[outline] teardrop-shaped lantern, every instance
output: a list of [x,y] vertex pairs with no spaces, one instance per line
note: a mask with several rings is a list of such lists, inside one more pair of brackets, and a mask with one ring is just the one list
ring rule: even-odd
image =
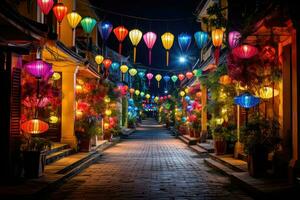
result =
[[96,55],[95,58],[95,62],[97,63],[98,67],[98,73],[100,73],[100,66],[104,59],[105,58],[101,55]]
[[193,73],[191,72],[186,72],[186,75],[187,79],[191,79],[193,77]]
[[62,3],[58,3],[53,7],[53,11],[57,20],[58,23],[61,23],[63,19],[66,15],[68,10],[67,6],[66,6]]
[[135,94],[137,97],[140,93],[140,91],[139,90],[135,90]]
[[80,22],[82,18],[77,12],[73,11],[71,13],[67,14],[67,19],[69,24],[72,29],[75,29]]
[[241,34],[239,32],[235,31],[231,31],[230,33],[229,31],[228,37],[228,41],[229,47],[233,49],[234,48],[238,46],[240,42],[241,38]]
[[135,68],[131,68],[129,71],[129,73],[131,76],[135,76],[137,74],[137,70]]
[[184,80],[185,76],[184,74],[178,74],[178,78],[180,81]]
[[212,31],[212,40],[213,44],[215,47],[216,48],[214,54],[215,60],[215,64],[218,65],[220,51],[221,45],[222,47],[223,37],[223,33],[224,33],[222,29],[216,29]]
[[45,122],[41,120],[37,119],[32,119],[30,120],[29,120],[25,122],[21,125],[21,130],[25,132],[25,133],[34,134],[39,134],[45,132],[49,129],[49,125]]
[[137,29],[134,29],[129,32],[129,37],[134,47],[134,64],[136,61],[136,48],[140,41],[142,37],[142,33],[141,31]]
[[202,75],[202,70],[200,69],[197,69],[193,70],[193,72],[194,76],[199,77]]
[[175,75],[174,74],[171,78],[171,80],[173,81],[174,85],[178,79],[179,78]]
[[98,23],[98,29],[101,37],[104,42],[104,44],[107,40],[109,36],[110,35],[113,28],[113,25],[108,21],[102,21]]
[[144,97],[145,93],[143,92],[141,92],[140,95],[142,97]]
[[170,79],[170,76],[166,75],[163,77],[163,78],[166,83],[168,83]]
[[150,87],[150,82],[153,77],[153,74],[151,73],[147,73],[146,76],[148,80],[148,84]]
[[94,18],[88,17],[84,17],[81,21],[81,25],[85,33],[90,34],[93,30],[96,24],[96,20]]
[[128,30],[123,26],[119,26],[114,29],[113,30],[114,33],[119,42],[119,53],[121,56],[122,52],[122,43],[126,37],[128,33]]
[[168,32],[164,33],[161,37],[162,43],[164,47],[166,50],[166,66],[170,65],[169,64],[169,51],[172,47],[174,42],[174,35],[172,33]]
[[162,78],[163,77],[159,74],[157,74],[155,77],[156,81],[157,79],[158,85],[158,89],[160,85],[160,81]]
[[146,32],[148,33],[144,34],[143,39],[145,43],[149,50],[149,65],[151,65],[151,59],[152,55],[151,55],[152,53],[151,52],[154,45],[156,41],[157,37],[157,35],[153,32]]
[[117,71],[115,70],[119,69],[120,65],[118,62],[114,62],[111,64],[112,70]]
[[191,43],[192,38],[191,35],[190,35],[186,33],[181,33],[180,35],[179,33],[178,39],[178,43],[181,50],[183,52],[187,51]]
[[44,15],[47,15],[50,11],[54,3],[54,1],[52,0],[37,0],[37,3]]
[[243,59],[247,59],[251,58],[257,54],[258,52],[257,48],[251,45],[243,44],[245,45],[242,45],[233,49],[232,51],[233,55],[234,55],[239,58]]
[[120,66],[120,70],[122,73],[122,79],[124,82],[124,75],[128,70],[129,69],[127,65],[122,65]]
[[145,74],[145,72],[141,71],[139,73],[138,71],[138,75],[142,80],[144,78]]
[[208,33],[206,32],[199,31],[194,34],[194,38],[196,42],[198,48],[201,49],[202,49],[207,42],[208,40]]
[[111,60],[107,58],[108,59],[104,59],[103,62],[104,67],[106,71],[106,78],[108,76],[110,65],[111,67],[112,61],[113,60]]
[[27,63],[24,65],[26,72],[27,72],[33,76],[38,79],[42,79],[43,78],[52,70],[52,66],[51,64],[44,61],[40,59],[37,59],[37,60]]

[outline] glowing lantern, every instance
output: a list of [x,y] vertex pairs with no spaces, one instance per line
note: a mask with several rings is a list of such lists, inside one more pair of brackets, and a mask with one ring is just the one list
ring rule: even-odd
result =
[[96,24],[96,20],[90,17],[86,17],[81,20],[81,25],[85,33],[90,34],[93,30]]
[[178,74],[178,78],[180,81],[184,80],[185,76],[184,74]]
[[105,122],[104,124],[104,128],[105,130],[109,129],[109,123]]
[[202,73],[201,69],[197,69],[193,70],[193,72],[194,76],[199,77],[203,74]]
[[76,85],[76,93],[80,94],[81,93],[83,92],[83,89],[81,85]]
[[220,77],[219,82],[220,84],[227,85],[231,83],[232,81],[232,80],[228,75],[224,75]]
[[120,65],[118,62],[113,62],[111,65],[111,66],[114,71],[118,69]]
[[200,31],[199,31],[194,34],[194,38],[196,42],[197,46],[199,49],[203,48],[206,43],[207,43],[208,37],[208,33]]
[[260,89],[259,92],[259,97],[265,100],[269,99],[278,95],[279,95],[279,91],[275,89],[274,89],[271,87],[264,87]]
[[216,124],[218,125],[222,125],[224,121],[224,119],[222,118],[215,118]]
[[186,72],[186,75],[187,79],[191,79],[193,77],[193,73],[191,72]]
[[113,28],[113,26],[110,22],[106,21],[102,21],[98,23],[98,29],[100,33],[101,37],[104,42],[105,43],[109,36]]
[[229,32],[228,38],[228,42],[231,49],[232,47],[232,49],[238,46],[240,42],[241,38],[241,34],[239,32],[235,31],[230,31],[232,32]]
[[52,76],[52,79],[55,80],[55,81],[60,79],[61,77],[60,73],[54,72]]
[[145,75],[145,72],[141,71],[139,73],[138,71],[138,75],[142,80]]
[[159,98],[157,95],[154,99],[155,103],[156,102],[160,99]]
[[175,75],[174,74],[171,78],[171,80],[173,81],[174,85],[178,79],[179,78]]
[[151,56],[152,58],[151,53],[152,49],[156,41],[157,37],[157,35],[153,32],[146,32],[148,33],[144,34],[143,39],[145,43],[149,50],[149,65],[151,65]]
[[185,96],[185,92],[184,91],[180,91],[179,95],[182,97]]
[[151,97],[150,94],[146,94],[145,97],[148,99]]
[[24,131],[26,133],[35,134],[39,134],[45,132],[49,129],[49,125],[45,122],[41,120],[37,119],[32,119],[30,120],[29,120],[23,123],[21,126],[22,131]]
[[106,116],[110,116],[112,113],[113,112],[109,109],[107,109],[106,111],[105,109],[105,114]]
[[158,85],[158,89],[160,85],[160,81],[162,78],[163,77],[159,74],[157,74],[155,77],[156,81],[157,79]]
[[37,0],[37,3],[44,15],[47,15],[50,11],[54,3],[54,1],[52,0]]
[[167,75],[166,74],[163,78],[166,83],[166,85],[169,81],[170,80],[170,76]]
[[189,92],[189,87],[188,87],[184,90],[187,95]]
[[100,64],[103,62],[104,58],[102,55],[98,55],[96,56],[95,57],[95,62],[97,63],[98,67],[98,73],[100,73]]
[[54,124],[58,122],[59,118],[57,116],[53,115],[49,117],[49,123]]
[[197,98],[201,98],[202,94],[202,92],[197,92],[196,95]]
[[215,64],[218,65],[220,50],[221,44],[222,46],[223,36],[223,30],[221,29],[216,29],[212,31],[212,40],[213,44],[216,48],[214,54],[215,60]]
[[166,66],[170,65],[169,64],[169,51],[172,47],[174,42],[174,35],[172,34],[173,33],[168,32],[164,33],[161,37],[161,39],[164,47],[166,50]]
[[104,67],[106,70],[106,76],[108,76],[109,69],[112,63],[113,62],[109,59],[104,59],[103,62]]
[[140,91],[139,90],[135,90],[135,94],[137,97],[140,93]]
[[142,97],[146,94],[143,92],[141,92],[140,95]]
[[137,70],[135,68],[131,68],[129,71],[129,73],[131,76],[135,76],[137,74]]
[[52,69],[52,65],[51,64],[41,60],[42,59],[38,59],[36,60],[25,64],[25,66],[24,66],[27,72],[33,76],[38,79],[44,78]]
[[153,74],[151,73],[147,73],[146,76],[147,77],[149,86],[150,86],[150,82],[153,77]]
[[128,70],[129,69],[127,65],[122,65],[121,64],[120,69],[122,73],[122,79],[124,82],[124,75]]
[[107,96],[105,96],[104,99],[105,103],[110,103],[111,99]]
[[131,93],[131,98],[132,96],[135,91],[135,89],[134,88],[130,88],[129,91],[130,95]]
[[67,14],[67,19],[69,24],[72,29],[75,29],[80,22],[82,18],[77,12],[73,11],[71,13]]
[[137,29],[134,29],[129,32],[129,37],[134,47],[134,64],[136,61],[136,47],[139,43],[142,37],[142,33],[141,31]]
[[59,36],[59,40],[60,38],[61,32],[60,28],[61,30],[61,23],[63,19],[67,13],[68,9],[67,6],[66,6],[62,3],[58,3],[53,7],[53,11],[57,20],[57,21],[59,24],[59,31],[58,29]]
[[251,108],[255,106],[260,103],[260,99],[259,98],[252,95],[248,93],[244,93],[244,94],[238,96],[234,98],[234,103],[241,106],[241,107],[246,108],[246,109]]
[[251,58],[257,54],[258,52],[257,48],[251,45],[243,44],[245,45],[242,45],[233,49],[232,52],[236,57],[243,59],[247,59]]
[[191,43],[192,38],[191,35],[190,35],[186,33],[181,33],[180,35],[179,33],[178,39],[178,43],[181,50],[181,51],[185,52],[183,51],[187,51]]
[[115,35],[119,42],[119,54],[123,53],[122,52],[122,43],[126,37],[128,33],[128,30],[123,26],[119,26],[117,27],[113,30],[113,31]]

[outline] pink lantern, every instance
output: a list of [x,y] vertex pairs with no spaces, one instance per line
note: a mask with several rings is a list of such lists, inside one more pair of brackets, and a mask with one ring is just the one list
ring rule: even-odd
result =
[[30,62],[26,64],[25,63],[25,68],[27,72],[38,79],[44,78],[52,70],[52,66],[51,64],[41,60],[42,59],[37,59],[37,60]]
[[186,75],[187,79],[191,79],[193,77],[193,73],[191,72],[187,72]]
[[50,11],[54,3],[54,1],[52,0],[37,0],[37,3],[44,15],[47,15]]
[[168,98],[171,99],[171,95],[168,95]]
[[153,74],[151,73],[147,73],[146,76],[147,77],[149,86],[150,86],[150,82],[153,77]]
[[151,65],[151,51],[156,41],[157,35],[153,32],[147,32],[143,37],[144,41],[146,44],[149,50],[149,65]]
[[236,31],[232,31],[230,32],[229,33],[228,38],[228,42],[231,49],[232,47],[232,49],[238,46],[240,42],[241,36],[242,35],[238,32]]
[[185,75],[183,74],[178,74],[178,78],[181,82],[185,77]]
[[245,45],[242,45],[233,49],[232,51],[233,55],[234,55],[239,58],[244,59],[248,59],[256,55],[258,52],[257,48],[251,45],[243,44]]

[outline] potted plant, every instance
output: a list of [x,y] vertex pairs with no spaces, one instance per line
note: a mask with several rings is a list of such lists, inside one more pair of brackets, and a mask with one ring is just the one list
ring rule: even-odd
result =
[[233,154],[234,152],[234,150],[235,144],[237,140],[236,125],[234,124],[229,124],[224,127],[224,134],[227,145],[226,143],[226,153],[229,154]]
[[47,150],[51,149],[51,145],[50,141],[44,138],[39,137],[35,136],[25,135],[25,140],[24,144],[21,145],[21,149],[24,161],[24,176],[27,178],[37,178],[43,175]]
[[212,132],[214,143],[215,151],[217,155],[221,155],[225,154],[227,146],[225,135],[224,127],[221,125],[216,125],[216,126],[211,129],[213,129]]

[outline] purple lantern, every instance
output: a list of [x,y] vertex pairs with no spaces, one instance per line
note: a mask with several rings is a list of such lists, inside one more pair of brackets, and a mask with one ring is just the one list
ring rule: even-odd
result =
[[231,49],[232,47],[232,49],[238,46],[240,42],[241,36],[242,35],[238,32],[236,31],[232,31],[230,32],[229,33],[228,38],[228,42]]
[[178,42],[179,46],[182,51],[187,51],[191,43],[192,38],[191,35],[190,35],[186,33],[183,33],[179,34],[178,38]]
[[52,65],[51,64],[44,61],[40,59],[37,59],[37,60],[30,62],[26,64],[25,63],[25,68],[27,72],[36,78],[39,79],[45,78],[49,74],[52,69]]
[[51,78],[54,73],[53,69],[51,67],[51,71],[50,69],[43,78],[43,80],[48,81],[49,79],[50,78]]
[[102,40],[105,42],[108,38],[113,28],[113,25],[108,21],[102,21],[98,23],[98,29],[100,33]]

